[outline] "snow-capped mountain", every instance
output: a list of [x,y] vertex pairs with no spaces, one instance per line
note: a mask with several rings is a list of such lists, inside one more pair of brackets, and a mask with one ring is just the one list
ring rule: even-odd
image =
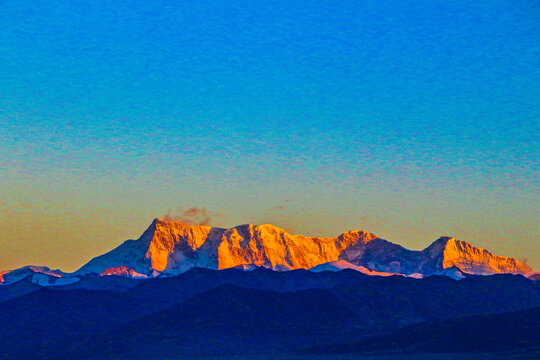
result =
[[95,258],[75,273],[82,274],[90,272],[102,273],[108,269],[122,266],[141,274],[152,276],[158,273],[180,273],[195,266],[213,269],[221,269],[237,267],[261,266],[275,270],[309,269],[328,263],[349,268],[357,268],[361,266],[367,272],[387,273],[409,275],[418,274],[427,275],[455,267],[466,273],[484,275],[499,273],[525,274],[531,270],[516,259],[493,255],[488,251],[450,237],[442,237],[422,251],[409,250],[364,231],[348,231],[336,237],[309,237],[289,234],[284,230],[272,225],[242,225],[227,229],[206,226],[188,225],[178,222],[155,219],[150,226],[138,240],[128,240],[110,252]]
[[[309,237],[289,234],[284,230],[272,225],[241,225],[228,229],[186,224],[179,222],[155,219],[138,240],[128,240],[113,250],[93,259],[74,273],[68,274],[43,267],[28,267],[0,273],[0,283],[9,283],[33,274],[59,278],[78,277],[91,273],[103,275],[117,275],[138,278],[153,277],[163,274],[178,274],[195,267],[214,269],[263,267],[281,271],[296,269],[330,270],[337,271],[345,268],[357,270],[369,275],[388,275],[397,274],[415,277],[421,277],[433,274],[450,275],[456,279],[466,274],[486,275],[500,273],[525,274],[531,271],[529,267],[513,258],[493,255],[488,251],[450,237],[441,237],[422,251],[410,250],[364,231],[348,231],[336,237]],[[48,284],[53,282],[42,280]]]
[[31,282],[37,284],[44,286],[55,285],[64,285],[79,280],[75,277],[66,277],[67,274],[59,270],[52,270],[44,266],[27,266],[10,271],[0,271],[0,284],[13,283],[26,278]]
[[529,267],[513,258],[494,255],[487,250],[475,247],[466,242],[445,236],[440,238],[423,250],[419,251],[408,250],[399,245],[377,238],[365,244],[361,253],[354,253],[352,259],[346,251],[340,257],[355,265],[360,265],[375,271],[398,273],[408,275],[416,273],[426,275],[436,273],[448,268],[455,267],[465,273],[479,275],[487,275],[499,273],[523,274],[531,271]]

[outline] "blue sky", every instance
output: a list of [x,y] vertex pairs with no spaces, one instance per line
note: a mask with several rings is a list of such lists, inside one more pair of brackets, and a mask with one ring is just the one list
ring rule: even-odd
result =
[[126,239],[137,237],[152,219],[178,207],[202,206],[212,212],[214,226],[231,226],[248,222],[270,222],[307,235],[336,235],[348,229],[361,228],[411,248],[422,248],[441,235],[450,235],[501,254],[525,258],[536,268],[540,267],[539,191],[538,172],[540,121],[540,5],[530,1],[344,1],[336,2],[236,1],[180,2],[156,1],[123,2],[99,1],[21,1],[4,3],[0,12],[0,217],[0,269],[35,263],[71,270]]

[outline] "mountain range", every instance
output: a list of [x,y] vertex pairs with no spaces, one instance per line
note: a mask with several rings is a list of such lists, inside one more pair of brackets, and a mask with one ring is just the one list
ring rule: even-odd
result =
[[336,237],[310,237],[290,234],[274,225],[241,225],[229,229],[187,224],[180,222],[158,219],[154,219],[146,231],[136,240],[127,240],[111,251],[93,259],[73,273],[67,273],[42,266],[29,266],[14,270],[0,272],[0,284],[12,283],[31,275],[33,282],[43,285],[64,285],[78,281],[84,276],[92,273],[104,276],[115,275],[141,279],[179,274],[194,267],[214,269],[240,268],[246,270],[261,267],[279,271],[287,271],[297,269],[310,269],[314,271],[352,269],[371,275],[387,276],[396,274],[420,278],[431,275],[445,275],[462,279],[466,274],[487,275],[500,273],[521,274],[529,276],[538,276],[525,264],[513,258],[494,255],[487,250],[475,247],[468,243],[447,236],[441,237],[421,251],[410,250],[381,238],[369,232],[356,230],[343,233]]
[[45,359],[194,359],[252,359],[345,360],[362,358],[391,360],[406,357],[412,359],[537,359],[540,355],[540,275],[517,260],[496,255],[450,237],[442,237],[421,251],[409,250],[364,231],[350,231],[333,238],[292,235],[273,225],[244,225],[226,229],[155,219],[139,239],[126,241],[115,249],[90,261],[73,274],[38,266],[30,266],[0,273],[0,360]]
[[202,359],[220,359],[235,355],[230,359],[274,359],[281,353],[284,358],[329,359],[343,353],[357,359],[358,354],[383,355],[388,360],[387,353],[483,352],[490,358],[512,358],[511,353],[519,352],[519,359],[533,358],[540,354],[539,335],[540,284],[520,275],[500,274],[489,276],[470,276],[457,280],[444,276],[430,276],[422,279],[400,276],[370,276],[351,269],[314,272],[301,269],[281,272],[260,267],[250,271],[232,268],[220,271],[195,267],[179,275],[142,280],[115,275],[106,276],[86,275],[77,282],[61,286],[42,286],[32,283],[29,278],[0,287],[0,359]]

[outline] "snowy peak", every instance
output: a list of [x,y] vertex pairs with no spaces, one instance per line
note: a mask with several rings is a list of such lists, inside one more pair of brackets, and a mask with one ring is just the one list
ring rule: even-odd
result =
[[146,278],[149,276],[142,274],[140,274],[136,272],[132,269],[128,268],[125,266],[118,266],[120,267],[115,267],[106,269],[106,270],[99,275],[104,276],[122,276],[132,278]]
[[117,275],[135,278],[155,277],[161,274],[178,274],[195,267],[214,269],[240,268],[249,269],[260,267],[281,271],[297,269],[332,270],[348,268],[372,275],[401,274],[407,276],[421,277],[433,274],[451,274],[457,279],[459,271],[467,274],[486,275],[500,273],[524,274],[532,271],[529,267],[513,258],[493,255],[488,251],[450,237],[441,237],[422,251],[410,250],[381,238],[369,232],[359,230],[347,231],[336,237],[312,237],[289,233],[271,224],[258,225],[246,224],[227,229],[196,225],[189,225],[178,221],[164,220],[156,218],[137,240],[127,240],[116,248],[90,261],[73,274],[65,274],[58,270],[51,270],[45,267],[28,267],[0,273],[0,284],[13,282],[37,273],[40,278],[47,277],[49,283],[54,282],[52,278],[74,277],[91,273],[98,275]]
[[361,244],[377,237],[364,231],[351,231],[334,238],[324,237],[308,237],[301,235],[291,235],[284,230],[273,225],[265,224],[263,225],[242,225],[225,231],[218,248],[218,268],[222,269],[247,264],[251,264],[276,270],[309,269],[320,264],[338,260],[341,253],[346,249]]
[[275,270],[309,269],[320,264],[337,260],[344,251],[348,251],[349,257],[361,253],[365,244],[378,237],[365,231],[350,231],[333,238],[325,237],[308,237],[301,235],[292,235],[280,228],[270,224],[257,225],[249,224],[241,225],[228,229],[216,228],[207,226],[189,225],[179,222],[159,219],[155,219],[138,240],[129,240],[110,252],[93,259],[76,273],[81,274],[92,272],[100,274],[107,269],[123,266],[145,276],[153,272],[179,273],[196,266],[213,269],[222,269],[247,265],[261,266]]
[[528,273],[530,269],[513,258],[492,255],[489,251],[475,247],[465,242],[446,236],[438,239],[422,251],[413,251],[380,238],[366,231],[356,230],[345,232],[336,237],[311,237],[290,234],[284,230],[271,224],[256,225],[246,224],[227,229],[187,224],[170,220],[154,219],[149,227],[138,240],[128,240],[112,251],[94,259],[76,273],[94,272],[100,274],[109,268],[125,267],[144,276],[162,272],[174,274],[183,272],[195,266],[213,269],[223,269],[235,267],[263,267],[275,270],[310,269],[322,264],[341,261],[376,272],[410,275],[439,273],[445,269],[456,267],[465,273],[484,275],[498,273]]
[[[158,219],[154,219],[148,228],[138,240],[128,240],[112,251],[93,259],[75,273],[82,274],[93,272],[99,274],[110,268],[125,267],[143,275],[150,275],[155,272],[166,272],[175,273],[184,271],[195,266],[217,268],[217,263],[212,265],[211,253],[217,249],[217,245],[212,246],[213,240],[217,239],[224,230],[205,226],[188,225],[178,222]],[[213,257],[217,259],[217,254]]]
[[435,272],[429,275],[429,276],[434,275],[444,276],[452,278],[455,280],[459,280],[465,278],[466,276],[460,269],[455,266],[451,266],[453,267],[443,269],[443,270]]
[[454,240],[456,240],[454,238],[447,236],[443,236],[438,239],[433,242],[433,243],[423,250],[424,253],[430,257],[434,258],[442,255],[449,241]]
[[16,282],[28,276],[31,276],[36,278],[40,277],[45,277],[60,278],[64,276],[63,272],[59,270],[52,270],[47,267],[43,266],[38,266],[30,265],[14,270],[0,271],[0,284],[6,284]]
[[455,266],[467,273],[473,273],[479,275],[487,275],[500,273],[524,274],[531,271],[530,267],[520,262],[514,258],[494,255],[487,250],[475,247],[467,242],[449,238],[444,248],[442,265],[443,269],[449,268]]
[[212,242],[221,231],[223,229],[214,228],[207,226],[189,225],[179,222],[158,219],[154,219],[149,229],[153,234],[144,257],[149,259],[151,268],[158,271],[164,271],[173,270],[191,259],[196,263],[198,250],[205,251],[201,248],[208,241]]
[[15,283],[23,280],[43,286],[48,286],[65,285],[74,282],[79,281],[79,278],[75,277],[67,278],[65,273],[59,270],[52,270],[47,267],[41,266],[32,266],[26,266],[18,269],[5,271],[0,272],[0,285],[5,285]]
[[494,255],[487,250],[473,246],[467,242],[458,240],[452,237],[443,236],[437,240],[428,247],[422,251],[429,260],[430,265],[435,265],[435,271],[456,267],[464,272],[479,275],[489,275],[499,273],[524,274],[532,270],[526,265],[513,258]]

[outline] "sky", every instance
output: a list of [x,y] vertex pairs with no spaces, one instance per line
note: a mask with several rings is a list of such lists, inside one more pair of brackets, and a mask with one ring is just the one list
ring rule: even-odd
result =
[[535,269],[540,269],[539,185],[540,131],[540,3],[526,0],[430,1],[257,1],[30,1],[2,1],[0,19],[0,270],[32,264],[72,271],[125,240],[138,238],[154,218],[174,214],[192,207],[204,209],[212,226],[229,227],[246,223],[270,223],[303,235],[334,236],[350,229],[363,229],[411,249],[421,249],[445,234],[499,254],[525,260]]

